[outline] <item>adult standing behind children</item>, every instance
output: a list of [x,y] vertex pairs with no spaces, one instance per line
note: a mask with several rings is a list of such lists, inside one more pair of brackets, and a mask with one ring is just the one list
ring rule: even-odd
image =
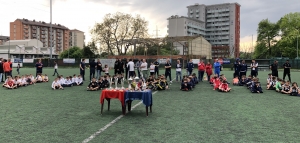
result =
[[10,66],[10,75],[12,78],[12,65],[13,65],[11,61],[11,59],[8,59],[7,63],[8,62]]
[[246,65],[245,61],[244,59],[240,65],[240,78],[241,80],[242,76],[246,76],[247,72],[247,67],[248,69],[247,63]]
[[291,81],[291,77],[290,73],[291,65],[289,62],[289,60],[286,60],[286,63],[283,64],[284,69],[283,76],[283,80],[285,80],[286,74],[288,76],[290,83]]
[[84,82],[85,80],[85,59],[81,59],[83,60],[81,61],[79,67],[80,65],[80,74]]
[[199,83],[201,81],[202,83],[203,79],[203,78],[206,66],[205,68],[205,64],[203,60],[199,60],[201,61],[198,63],[198,77]]
[[3,77],[4,70],[3,69],[3,60],[4,59],[0,58],[0,82],[4,82]]
[[56,61],[54,61],[54,72],[53,76],[55,76],[55,73],[58,77],[59,75],[59,74],[57,70],[58,70],[58,65]]
[[158,59],[154,62],[155,68],[154,76],[155,74],[156,76],[157,78],[159,74],[159,68],[160,62],[159,64],[159,59]]
[[95,78],[95,72],[97,65],[97,64],[93,58],[92,60],[89,64],[90,70],[90,80],[91,82],[92,78]]
[[99,58],[97,61],[97,78],[98,80],[101,76],[101,72],[103,71],[102,69],[102,65]]
[[251,76],[253,77],[257,77],[258,73],[258,63],[254,60],[256,59],[252,59],[252,62],[250,66],[251,68]]
[[125,80],[128,79],[129,70],[128,69],[128,65],[127,67],[129,60],[130,59],[126,59],[126,62],[124,63],[125,69]]
[[234,64],[234,76],[233,74],[234,77],[233,78],[237,77],[236,76],[240,77],[240,66],[241,62],[240,64],[240,59],[236,59],[235,63]]
[[187,64],[187,67],[188,75],[191,75],[193,72],[194,65],[192,60],[191,58]]
[[115,75],[119,73],[119,70],[120,62],[118,58],[117,57],[114,65],[114,73]]
[[42,61],[43,60],[39,59],[35,66],[36,66],[36,77],[38,73],[42,74],[43,64],[42,65]]
[[10,65],[5,58],[3,64],[3,69],[5,77],[4,81],[5,80],[7,79],[7,76],[11,76],[10,73]]
[[218,78],[220,76],[221,66],[221,65],[218,60],[217,58],[214,64],[214,73],[218,75]]
[[270,68],[272,72],[272,76],[277,77],[278,77],[278,61],[275,60],[273,64],[270,65]]
[[138,77],[141,77],[140,71],[140,67],[142,63],[142,60],[138,60],[136,63],[136,65],[135,65],[138,73]]
[[119,60],[119,70],[118,74],[124,74],[124,70],[125,66],[123,65],[125,65],[123,61],[120,59]]
[[178,78],[181,83],[182,78],[182,66],[179,59],[177,60],[176,69],[176,82],[178,82]]
[[140,67],[143,75],[143,78],[146,79],[148,78],[148,64],[144,58],[143,61]]
[[129,61],[127,65],[128,67],[129,73],[129,77],[128,78],[132,77],[133,79],[135,75],[134,69],[135,71],[134,66],[135,66],[133,61],[131,60],[133,59],[129,59]]
[[165,76],[166,80],[168,76],[171,84],[172,83],[171,74],[171,65],[169,57],[166,61],[165,66]]
[[207,76],[208,83],[210,81],[210,77],[212,74],[212,64],[211,66],[210,62],[207,62],[206,66],[205,67],[206,72]]

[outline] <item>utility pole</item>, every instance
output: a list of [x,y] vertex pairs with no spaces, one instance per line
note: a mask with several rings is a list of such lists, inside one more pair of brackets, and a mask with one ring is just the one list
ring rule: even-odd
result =
[[298,55],[298,43],[299,35],[297,35],[297,60],[299,58]]
[[156,30],[154,30],[156,33],[156,38],[158,38],[158,31],[161,31],[157,29],[159,28],[156,26]]
[[50,59],[52,59],[52,53],[53,47],[52,46],[53,40],[52,35],[53,37],[52,26],[52,0],[50,0]]

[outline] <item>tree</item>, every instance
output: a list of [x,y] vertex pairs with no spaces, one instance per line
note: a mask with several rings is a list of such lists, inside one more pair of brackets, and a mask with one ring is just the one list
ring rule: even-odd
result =
[[[272,48],[277,41],[275,38],[276,37],[279,35],[279,27],[277,23],[272,23],[267,19],[263,19],[265,20],[260,21],[258,25],[258,27],[257,34],[258,32],[257,41],[257,45],[260,46],[264,46],[266,47],[268,51],[268,55],[271,56],[272,54]],[[261,48],[258,48],[263,51],[256,51],[258,50],[256,47],[255,49],[256,53],[259,53],[264,52],[264,48],[260,47]]]
[[82,49],[79,49],[81,48],[74,46],[76,47],[72,47],[68,49],[63,51],[59,56],[61,58],[82,58],[83,56],[82,52],[83,53]]
[[146,38],[148,35],[148,30],[147,25],[148,27],[148,22],[144,19],[139,16],[141,15],[138,15],[134,17],[131,15],[118,12],[114,14],[109,14],[105,15],[105,16],[102,23],[96,23],[94,27],[92,28],[91,32],[94,42],[101,43],[101,45],[106,45],[105,48],[113,55],[115,50],[119,55],[126,54],[130,46],[136,38]]
[[86,57],[91,57],[95,58],[99,56],[99,51],[95,43],[93,42],[89,42],[87,46],[84,46],[83,51],[83,56]]
[[282,54],[287,57],[292,58],[292,59],[297,57],[297,46],[296,48],[297,42],[297,37],[299,37],[300,35],[300,13],[298,12],[294,12],[296,13],[291,13],[287,14],[278,21],[278,25],[280,26],[281,36],[281,38],[278,44],[278,47],[280,47],[284,50],[282,50]]

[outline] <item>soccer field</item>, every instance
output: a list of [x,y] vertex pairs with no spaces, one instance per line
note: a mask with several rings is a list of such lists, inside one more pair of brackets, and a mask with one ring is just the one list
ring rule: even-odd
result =
[[[103,115],[100,115],[100,106],[99,99],[101,91],[86,91],[87,81],[83,86],[75,87],[67,87],[63,90],[53,91],[50,86],[54,78],[52,77],[53,69],[44,69],[44,73],[48,74],[51,80],[49,83],[40,83],[26,87],[10,90],[0,87],[0,142],[42,143],[55,142],[82,142],[97,132],[97,136],[93,136],[91,143],[117,143],[121,142],[126,143],[132,142],[136,143],[165,142],[173,143],[192,142],[294,142],[300,142],[299,131],[300,133],[300,98],[281,94],[271,91],[264,90],[264,94],[252,94],[247,88],[229,85],[234,89],[229,93],[222,93],[212,90],[212,87],[206,82],[199,83],[193,91],[185,92],[179,90],[179,83],[174,82],[171,86],[171,89],[166,91],[160,91],[153,93],[153,112],[146,118],[145,111],[145,106],[142,104],[133,109],[132,111],[111,124],[110,123],[122,114],[120,100],[112,100],[110,111],[107,111],[107,105],[105,103]],[[59,69],[60,74],[67,76],[79,73],[79,69]],[[260,71],[259,76],[262,85],[265,85],[268,71]],[[299,72],[292,72],[293,81],[300,82]],[[21,74],[35,73],[35,69],[21,69]],[[233,71],[223,71],[227,78],[231,81]],[[110,126],[99,133],[98,131],[102,128],[109,124]],[[133,101],[133,106],[139,103],[139,101]],[[175,78],[175,72],[172,72],[172,78]],[[85,79],[89,79],[88,74]],[[280,71],[279,75],[283,75]]]

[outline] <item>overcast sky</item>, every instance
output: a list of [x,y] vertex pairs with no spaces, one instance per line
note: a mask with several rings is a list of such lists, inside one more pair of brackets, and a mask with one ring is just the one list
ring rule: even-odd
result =
[[[300,11],[300,0],[235,0],[237,1],[229,0],[153,0],[53,0],[53,23],[59,23],[71,29],[77,29],[85,32],[86,38],[86,42],[90,41],[89,29],[97,22],[101,22],[104,15],[108,13],[122,12],[124,13],[139,14],[149,22],[149,33],[153,36],[155,36],[155,30],[157,25],[160,37],[167,35],[167,18],[173,15],[187,16],[187,6],[192,5],[196,3],[208,5],[222,3],[231,3],[238,2],[241,6],[241,45],[242,47],[247,43],[252,41],[252,33],[254,37],[255,42],[257,25],[260,20],[267,18],[273,22],[277,21],[287,13]],[[9,36],[9,22],[11,22],[18,18],[26,18],[26,19],[49,22],[50,20],[50,0],[0,0],[0,35]]]

